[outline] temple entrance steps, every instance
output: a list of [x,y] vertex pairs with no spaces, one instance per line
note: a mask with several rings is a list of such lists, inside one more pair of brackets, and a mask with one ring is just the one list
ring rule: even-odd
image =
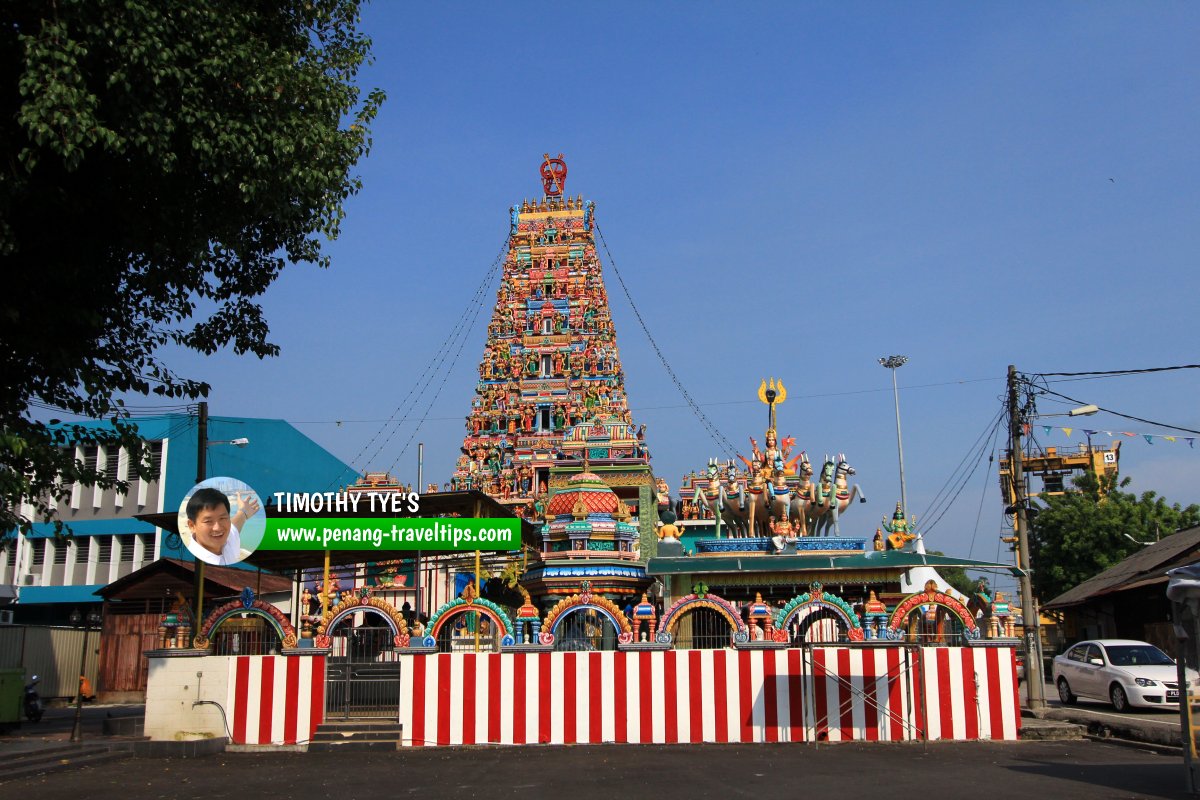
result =
[[308,746],[308,752],[386,751],[395,751],[400,748],[403,729],[401,724],[393,722],[364,721],[320,723]]

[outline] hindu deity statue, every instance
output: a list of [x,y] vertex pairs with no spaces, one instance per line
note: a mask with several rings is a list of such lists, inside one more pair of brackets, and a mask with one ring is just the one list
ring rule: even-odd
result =
[[916,538],[915,532],[912,528],[916,521],[915,517],[910,521],[906,518],[901,502],[897,502],[891,523],[885,517],[882,521],[882,527],[888,534],[887,538],[892,549],[899,549]]

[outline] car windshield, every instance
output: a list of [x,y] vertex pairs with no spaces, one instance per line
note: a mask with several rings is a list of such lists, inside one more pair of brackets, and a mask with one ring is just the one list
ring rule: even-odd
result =
[[1154,665],[1173,665],[1174,661],[1161,650],[1151,645],[1113,645],[1105,647],[1112,665],[1122,667]]

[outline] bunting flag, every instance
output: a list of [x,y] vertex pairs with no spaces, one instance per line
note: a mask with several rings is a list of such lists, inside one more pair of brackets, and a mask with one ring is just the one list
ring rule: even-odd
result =
[[[1166,441],[1170,443],[1176,443],[1181,439],[1187,442],[1190,449],[1195,449],[1195,442],[1197,437],[1182,437],[1175,435],[1139,433],[1127,431],[1115,432],[1130,438],[1142,437],[1150,446],[1156,444],[1156,439]],[[1048,436],[1056,429],[1060,431],[1070,439],[1077,429],[1073,427],[1063,427],[1044,425],[1039,425],[1043,433]],[[1084,428],[1078,430],[1090,438],[1101,433],[1107,434],[1110,438],[1115,435],[1113,431],[1104,431]],[[1028,433],[1029,424],[1025,425]]]

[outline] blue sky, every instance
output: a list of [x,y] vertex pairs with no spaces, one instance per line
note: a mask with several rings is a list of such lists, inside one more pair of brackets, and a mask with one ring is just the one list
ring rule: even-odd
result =
[[[612,258],[601,250],[635,421],[646,423],[655,469],[677,489],[680,475],[721,454],[679,398],[614,277],[614,263],[673,370],[722,432],[744,450],[765,428],[766,410],[754,397],[761,378],[780,377],[790,391],[778,427],[814,456],[845,452],[870,502],[847,513],[844,531],[868,536],[899,497],[890,375],[875,360],[896,352],[912,358],[899,376],[910,509],[920,517],[997,413],[1009,362],[1026,372],[1104,370],[1197,363],[1195,254],[1200,251],[1199,6],[1182,3],[904,3],[429,4],[376,2],[363,15],[377,55],[362,83],[387,90],[370,157],[359,165],[365,189],[352,200],[330,271],[292,267],[265,298],[279,359],[177,357],[179,371],[213,382],[213,414],[283,417],[354,466],[415,478],[416,440],[425,442],[427,480],[446,481],[459,446],[497,279],[458,359],[438,362],[432,390],[395,416],[406,424],[379,433],[450,334],[505,241],[509,205],[541,193],[537,170],[543,152],[566,154],[569,192],[592,200]],[[1058,384],[1065,394],[1148,419],[1200,430],[1200,371]],[[1004,525],[995,472],[985,461],[926,540],[931,548],[993,560]],[[1129,439],[1123,451],[1123,473],[1176,501],[1200,501],[1200,449]],[[1100,414],[1077,427],[1169,434],[1170,430]],[[1077,444],[1056,431],[1045,443]]]

